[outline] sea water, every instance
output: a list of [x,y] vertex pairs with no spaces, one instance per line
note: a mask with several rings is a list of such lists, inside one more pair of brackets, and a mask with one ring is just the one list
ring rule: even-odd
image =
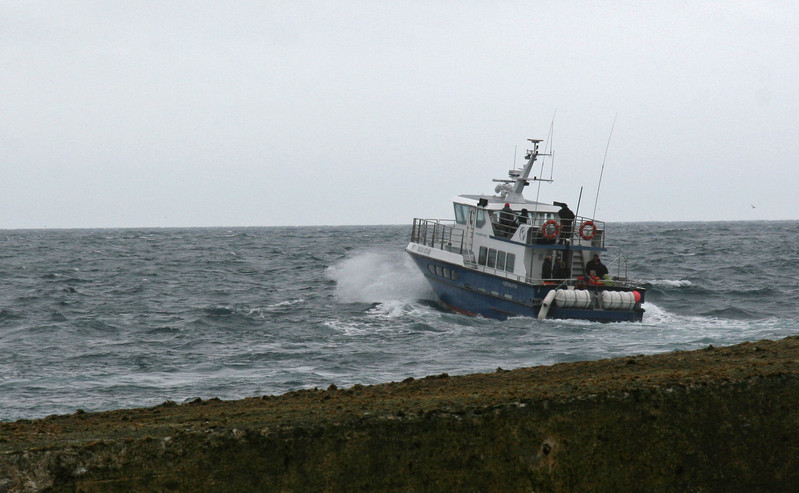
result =
[[501,321],[467,317],[442,308],[404,250],[410,235],[410,226],[260,228],[48,230],[0,230],[0,420],[43,417],[47,415],[156,405],[168,400],[180,402],[198,397],[230,399],[277,394],[302,388],[372,384],[442,373],[455,375],[565,362],[695,349],[799,334],[799,221],[782,222],[623,223],[607,225],[608,244],[622,248],[626,261],[614,250],[603,257],[613,273],[640,280],[647,291],[644,322],[611,324],[518,318]]

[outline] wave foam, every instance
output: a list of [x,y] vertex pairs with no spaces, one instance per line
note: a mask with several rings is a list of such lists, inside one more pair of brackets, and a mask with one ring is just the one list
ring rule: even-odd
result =
[[329,267],[326,272],[327,276],[336,282],[336,297],[343,302],[386,303],[398,301],[403,302],[431,298],[432,294],[424,278],[418,271],[410,258],[403,253],[366,251],[354,255]]
[[673,280],[658,279],[654,280],[645,280],[641,282],[655,286],[662,287],[687,287],[692,286],[691,281],[687,280]]

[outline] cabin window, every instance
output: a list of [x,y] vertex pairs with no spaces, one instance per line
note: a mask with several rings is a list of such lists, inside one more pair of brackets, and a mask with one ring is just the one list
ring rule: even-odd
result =
[[481,246],[479,249],[478,264],[504,271],[513,272],[515,268],[515,254],[488,248]]
[[502,251],[498,251],[497,253],[497,257],[496,268],[499,270],[505,270],[505,267],[506,253]]
[[446,279],[450,279],[457,282],[458,276],[456,271],[451,269],[436,265],[432,264],[428,264],[427,268],[430,273],[439,277],[442,277]]
[[461,205],[463,204],[454,204],[456,222],[459,224],[466,224],[468,215],[468,210],[467,206]]
[[554,213],[537,212],[533,219],[533,224],[538,225],[542,224],[548,220],[559,220],[559,217]]
[[491,268],[495,268],[496,264],[497,251],[494,249],[489,249],[488,252],[488,256],[486,265]]
[[505,270],[509,272],[513,272],[515,267],[515,254],[509,253],[508,253],[506,257],[505,266]]
[[485,223],[485,212],[482,208],[477,210],[477,214],[476,227],[478,228],[482,227]]
[[458,224],[467,224],[469,220],[469,214],[476,211],[476,219],[475,226],[480,229],[485,223],[485,211],[482,209],[471,207],[461,204],[454,203],[455,219]]

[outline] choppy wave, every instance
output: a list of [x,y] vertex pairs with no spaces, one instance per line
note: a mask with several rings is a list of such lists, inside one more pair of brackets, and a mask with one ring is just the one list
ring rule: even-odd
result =
[[670,288],[674,288],[687,287],[692,285],[691,281],[687,280],[674,280],[656,279],[651,280],[641,280],[642,283],[647,286],[652,286]]
[[441,373],[460,374],[570,361],[693,349],[796,334],[799,329],[799,263],[794,261],[799,222],[761,224],[757,230],[735,223],[613,224],[611,241],[625,249],[624,275],[641,281],[647,292],[643,322],[606,324],[516,317],[503,322],[454,314],[438,304],[425,280],[405,252],[409,227],[268,228],[144,230],[2,231],[0,285],[0,420],[122,407],[145,406],[200,397],[229,399],[282,392],[303,387],[378,383]]

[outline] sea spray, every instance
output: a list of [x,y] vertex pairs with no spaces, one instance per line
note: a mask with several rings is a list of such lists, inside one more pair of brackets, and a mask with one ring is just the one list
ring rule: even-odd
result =
[[411,259],[402,251],[364,251],[355,254],[327,268],[327,276],[336,282],[336,296],[343,303],[372,303],[391,304],[411,302],[421,299],[433,299],[433,295],[423,276],[413,268]]

